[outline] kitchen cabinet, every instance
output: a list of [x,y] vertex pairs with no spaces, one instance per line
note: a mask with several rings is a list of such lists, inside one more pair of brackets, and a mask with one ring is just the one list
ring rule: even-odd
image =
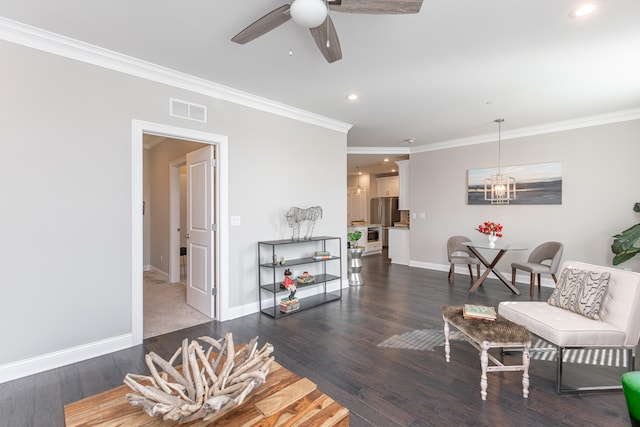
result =
[[392,176],[388,177],[380,177],[376,179],[377,189],[377,197],[398,197],[399,191],[399,181],[398,176]]
[[410,231],[406,228],[390,228],[389,231],[388,255],[391,260],[391,263],[405,265],[409,265],[410,257]]
[[366,213],[367,201],[366,190],[361,190],[359,194],[355,187],[351,187],[353,188],[348,188],[347,201],[347,215],[348,213],[347,222],[349,224],[353,221],[367,221],[367,211]]
[[[324,236],[301,240],[288,239],[258,242],[258,250],[259,276],[258,283],[260,312],[274,318],[278,318],[333,301],[342,299],[342,283],[341,238]],[[297,276],[292,278],[296,283],[296,294],[299,304],[299,309],[288,313],[281,312],[280,301],[287,298],[290,292],[283,286],[284,272],[287,268],[293,271],[300,268],[308,271],[314,281],[307,283],[300,283]],[[317,292],[310,295],[303,291],[310,288],[316,288]],[[280,262],[280,255],[287,253],[284,264]],[[330,284],[332,289],[327,289]]]
[[379,225],[370,225],[366,226],[348,226],[348,232],[360,231],[362,235],[357,245],[364,247],[363,255],[369,255],[382,252],[383,247],[382,242],[382,227]]
[[399,176],[399,195],[398,193],[399,201],[399,210],[410,210],[409,181],[409,160],[404,160],[400,161],[395,161],[398,166]]

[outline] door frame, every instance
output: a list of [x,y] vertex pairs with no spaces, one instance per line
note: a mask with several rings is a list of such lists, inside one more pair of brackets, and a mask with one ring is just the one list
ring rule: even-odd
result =
[[181,195],[180,182],[180,176],[179,171],[182,166],[186,165],[186,156],[181,157],[169,163],[169,177],[170,181],[169,188],[169,270],[169,283],[173,283],[180,282],[180,256],[176,249],[180,247],[180,236],[184,230],[177,231],[180,227],[181,218],[180,209],[180,199]]
[[131,193],[131,287],[132,291],[131,300],[131,317],[132,345],[140,345],[143,340],[143,220],[142,212],[143,206],[143,137],[145,133],[177,139],[188,140],[208,144],[216,144],[218,149],[217,168],[217,180],[214,192],[218,208],[216,214],[217,231],[215,238],[215,244],[218,249],[215,254],[217,265],[216,278],[211,278],[217,282],[216,311],[219,321],[227,320],[229,309],[229,249],[228,202],[229,198],[228,179],[228,136],[201,131],[134,119],[132,125],[131,180],[132,184]]

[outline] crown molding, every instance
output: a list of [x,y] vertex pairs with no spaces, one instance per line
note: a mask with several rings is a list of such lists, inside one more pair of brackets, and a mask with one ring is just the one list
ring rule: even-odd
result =
[[184,73],[67,37],[0,16],[0,39],[75,60],[182,89],[296,120],[347,134],[353,125],[290,106]]
[[[640,108],[631,109],[597,115],[587,116],[580,118],[515,129],[504,131],[501,132],[502,141],[512,139],[557,132],[609,124],[640,119]],[[473,145],[496,141],[496,133],[434,143],[410,148],[412,153],[416,153],[434,151],[453,148]]]
[[411,152],[409,147],[347,147],[347,154],[404,154],[408,155]]

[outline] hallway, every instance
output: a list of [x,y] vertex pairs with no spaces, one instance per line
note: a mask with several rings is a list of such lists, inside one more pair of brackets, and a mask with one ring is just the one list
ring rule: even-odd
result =
[[210,321],[208,317],[193,308],[186,303],[186,279],[182,275],[180,283],[169,284],[166,275],[155,271],[145,271],[144,276],[144,305],[143,338],[147,338],[186,328]]

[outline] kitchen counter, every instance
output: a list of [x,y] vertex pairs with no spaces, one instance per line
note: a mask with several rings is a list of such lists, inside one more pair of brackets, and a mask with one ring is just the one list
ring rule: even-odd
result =
[[360,231],[362,234],[359,244],[365,247],[363,255],[368,255],[382,252],[382,243],[381,239],[382,233],[382,229],[381,225],[369,224],[368,225],[348,226],[347,228],[348,232]]
[[391,263],[405,265],[409,265],[410,257],[410,237],[409,228],[401,227],[391,227],[389,230],[389,234],[388,255],[391,260]]

